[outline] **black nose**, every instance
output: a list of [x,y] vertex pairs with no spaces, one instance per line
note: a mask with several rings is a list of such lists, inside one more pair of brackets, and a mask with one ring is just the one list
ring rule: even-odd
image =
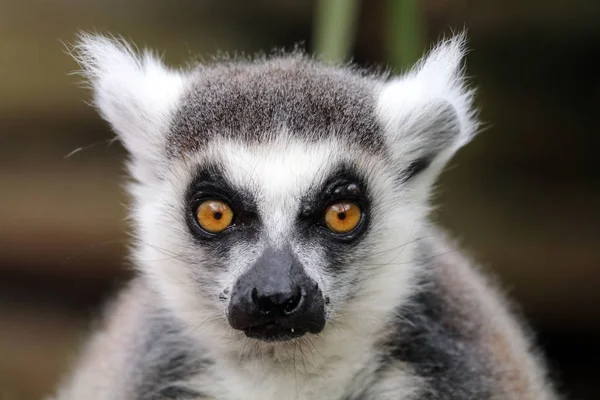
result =
[[313,333],[318,333],[324,328],[325,320],[324,299],[318,285],[308,276],[290,248],[282,249],[268,248],[248,271],[240,277],[233,288],[228,313],[228,319],[232,328],[245,331],[246,336],[266,341],[281,341],[299,337],[308,332]]
[[251,296],[255,307],[263,314],[277,316],[285,316],[290,315],[298,311],[304,297],[301,288],[297,286],[296,288],[290,291],[269,293],[260,292],[258,288],[253,288]]

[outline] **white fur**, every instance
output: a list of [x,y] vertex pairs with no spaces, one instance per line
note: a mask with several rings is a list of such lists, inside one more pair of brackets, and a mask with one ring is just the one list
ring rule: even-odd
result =
[[[167,68],[153,53],[147,50],[140,54],[136,54],[132,47],[124,41],[105,37],[82,34],[73,52],[93,90],[94,103],[103,117],[110,123],[132,156],[141,162],[155,162],[164,160],[165,136],[172,114],[176,109],[179,100],[184,91],[185,81],[183,72]],[[140,178],[145,178],[147,174],[140,171]]]
[[426,132],[433,127],[427,123],[435,120],[440,107],[431,107],[435,105],[446,104],[452,107],[457,116],[459,133],[447,147],[439,153],[427,171],[419,177],[418,181],[426,187],[431,186],[443,167],[456,151],[470,141],[476,133],[478,125],[473,107],[473,92],[467,88],[464,75],[463,61],[465,54],[466,35],[460,34],[440,43],[407,74],[392,79],[382,86],[378,101],[378,112],[386,127],[388,143],[393,150],[396,161],[402,166],[413,160],[415,153],[430,148],[429,143],[436,139]]

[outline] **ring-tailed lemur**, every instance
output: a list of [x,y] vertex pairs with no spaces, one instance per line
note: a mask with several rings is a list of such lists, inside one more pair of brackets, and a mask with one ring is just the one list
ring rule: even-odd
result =
[[74,50],[93,91],[95,104],[128,149],[136,240],[133,259],[139,274],[108,311],[106,326],[94,335],[69,381],[58,391],[58,400],[210,399],[221,400],[323,399],[328,400],[418,400],[556,399],[526,334],[498,295],[468,260],[453,250],[427,221],[429,190],[446,162],[478,130],[470,91],[463,76],[464,35],[459,35],[436,46],[411,72],[398,77],[367,73],[350,66],[327,66],[297,52],[249,60],[225,60],[187,70],[168,69],[151,52],[137,53],[123,41],[84,34]]

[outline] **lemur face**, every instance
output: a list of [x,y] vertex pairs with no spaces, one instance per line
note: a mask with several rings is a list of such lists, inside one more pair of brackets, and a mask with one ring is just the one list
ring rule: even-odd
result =
[[476,128],[471,110],[471,94],[464,87],[460,69],[464,37],[460,36],[441,44],[410,74],[392,79],[347,68],[326,66],[298,54],[251,61],[230,61],[186,71],[171,71],[149,53],[137,57],[124,43],[104,38],[83,36],[77,48],[79,60],[94,89],[96,106],[112,125],[131,155],[130,167],[137,239],[135,261],[158,295],[194,329],[219,340],[246,337],[264,342],[289,341],[305,335],[325,336],[337,327],[350,330],[372,318],[378,324],[402,301],[417,273],[412,252],[405,250],[426,213],[429,188],[449,157],[472,137]]
[[[218,139],[206,145],[206,152],[195,153],[195,161],[183,168],[187,173],[182,180],[189,183],[180,196],[182,219],[164,224],[178,228],[177,240],[187,257],[198,260],[199,269],[192,264],[193,282],[213,300],[232,328],[243,332],[249,337],[269,341],[286,340],[309,333],[318,334],[339,309],[349,302],[359,288],[372,280],[377,263],[397,256],[401,248],[393,245],[408,240],[411,222],[408,215],[403,219],[401,207],[394,211],[393,203],[401,204],[402,194],[385,189],[395,177],[385,167],[385,156],[376,153],[370,154],[342,140],[330,138],[310,143],[282,133],[276,138],[255,143],[246,143],[228,139]],[[377,258],[369,257],[374,252],[380,253]]]

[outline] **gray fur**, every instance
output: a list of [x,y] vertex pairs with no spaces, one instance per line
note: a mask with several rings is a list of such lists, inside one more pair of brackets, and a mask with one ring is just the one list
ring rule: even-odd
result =
[[187,153],[197,151],[208,140],[217,136],[233,137],[237,140],[258,141],[268,138],[284,127],[308,140],[315,140],[335,133],[346,137],[350,141],[374,150],[382,149],[383,143],[382,130],[375,114],[374,88],[383,82],[383,76],[370,75],[363,71],[347,68],[326,67],[300,53],[255,60],[230,61],[212,66],[202,66],[193,72],[193,82],[187,92],[179,110],[175,116],[169,137],[169,153],[173,156],[182,152]]
[[205,397],[196,390],[186,387],[185,382],[195,376],[207,370],[211,366],[211,361],[202,357],[202,352],[196,350],[192,340],[186,335],[182,323],[163,309],[150,309],[144,324],[147,328],[140,334],[139,346],[134,352],[139,355],[132,369],[135,375],[132,379],[138,382],[133,391],[138,394],[138,400],[146,399],[153,400],[174,398],[181,399],[195,399]]

